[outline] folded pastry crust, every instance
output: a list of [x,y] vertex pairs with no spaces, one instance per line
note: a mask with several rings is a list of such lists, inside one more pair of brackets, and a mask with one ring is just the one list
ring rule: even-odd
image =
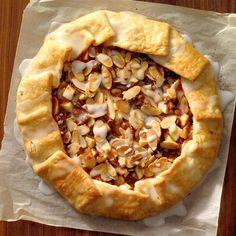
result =
[[[97,215],[128,220],[138,220],[161,212],[175,204],[186,196],[191,190],[202,178],[215,160],[219,146],[222,127],[222,117],[214,77],[214,72],[208,60],[189,44],[173,27],[166,23],[148,19],[136,14],[124,12],[97,11],[80,18],[70,23],[64,24],[55,31],[47,36],[41,48],[25,71],[18,89],[16,111],[17,119],[24,142],[25,148],[32,162],[34,171],[52,186],[80,212],[93,215]],[[193,138],[183,146],[180,156],[176,158],[171,167],[154,178],[140,180],[135,183],[134,190],[123,189],[116,186],[93,179],[66,154],[58,126],[52,115],[52,89],[57,88],[60,82],[64,62],[75,59],[91,45],[99,45],[101,44],[119,47],[128,50],[148,54],[154,61],[182,76],[182,86],[193,115]]]

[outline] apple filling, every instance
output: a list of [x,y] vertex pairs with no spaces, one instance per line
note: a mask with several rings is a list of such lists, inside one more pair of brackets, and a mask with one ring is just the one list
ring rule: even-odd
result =
[[64,64],[63,73],[59,87],[52,92],[53,115],[60,129],[62,138],[67,154],[93,178],[102,181],[119,186],[123,186],[132,190],[136,181],[146,178],[154,177],[170,167],[173,161],[180,155],[182,146],[185,141],[192,138],[192,115],[186,98],[182,89],[180,76],[156,63],[145,54],[130,52],[119,48],[111,47],[106,48],[100,46],[96,47],[92,46],[75,60]]

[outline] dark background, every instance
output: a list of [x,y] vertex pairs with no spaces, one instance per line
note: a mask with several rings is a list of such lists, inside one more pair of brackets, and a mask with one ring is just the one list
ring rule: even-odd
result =
[[[3,124],[8,95],[8,93],[16,49],[21,22],[22,13],[29,0],[0,0],[0,80],[0,140],[2,140],[3,134]],[[236,181],[234,181],[234,176],[236,172],[236,147],[235,143],[236,137],[236,119],[235,117],[232,133],[229,158],[227,168],[224,184],[223,197],[222,195],[218,232],[218,236],[236,236]],[[48,235],[59,236],[107,236],[111,236],[115,234],[112,234],[86,231],[64,228],[48,226],[36,223],[25,221],[12,222],[10,223],[0,221],[0,236],[44,236]],[[156,2],[182,6],[205,10],[209,10],[221,12],[236,12],[236,0],[165,0],[150,0],[150,2]]]

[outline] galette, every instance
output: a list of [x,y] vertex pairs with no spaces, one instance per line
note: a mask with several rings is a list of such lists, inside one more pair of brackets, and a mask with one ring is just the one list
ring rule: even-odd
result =
[[62,25],[55,31],[46,36],[44,43],[25,71],[18,88],[17,97],[16,114],[25,149],[31,161],[35,173],[52,186],[81,213],[128,220],[139,220],[162,212],[182,200],[203,177],[215,160],[219,146],[222,128],[222,116],[216,86],[215,75],[210,62],[185,40],[183,36],[167,23],[148,18],[131,12],[116,12],[100,10],[81,17],[74,21]]

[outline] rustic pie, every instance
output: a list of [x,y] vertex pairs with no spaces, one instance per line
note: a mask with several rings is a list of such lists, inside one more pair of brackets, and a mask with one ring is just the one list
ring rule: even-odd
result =
[[216,157],[222,129],[222,114],[220,109],[213,69],[208,60],[195,49],[171,26],[164,22],[148,19],[143,16],[127,12],[96,11],[64,25],[48,35],[39,51],[25,71],[18,89],[16,111],[17,119],[26,150],[31,160],[34,171],[54,188],[80,212],[88,214],[128,220],[137,220],[160,213],[183,199],[202,178],[213,163]]

